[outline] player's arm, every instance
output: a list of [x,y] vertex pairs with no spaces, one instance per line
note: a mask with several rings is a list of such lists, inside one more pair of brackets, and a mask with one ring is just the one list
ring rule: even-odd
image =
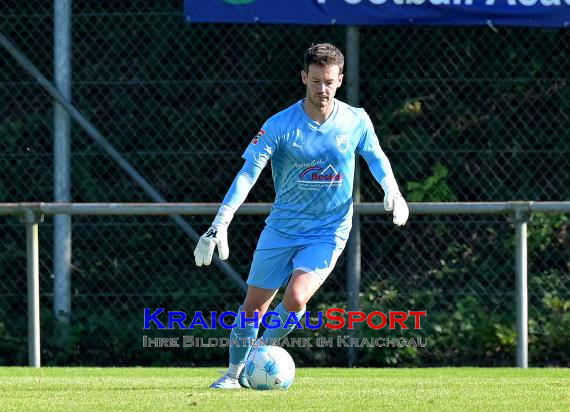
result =
[[400,191],[392,170],[389,160],[381,148],[371,122],[367,114],[363,112],[364,128],[364,132],[358,147],[358,153],[364,157],[374,178],[381,186],[384,192],[384,207],[386,211],[393,211],[393,223],[399,226],[404,225],[408,219],[409,215],[409,210],[407,204]]
[[251,161],[246,160],[242,168],[238,173],[226,195],[218,212],[210,228],[200,238],[194,252],[195,260],[197,266],[208,265],[211,263],[215,247],[217,246],[220,259],[225,260],[229,257],[229,249],[227,237],[227,230],[236,210],[241,206],[260,175],[262,168]]
[[227,238],[227,229],[236,211],[245,200],[248,194],[258,178],[262,170],[279,147],[279,135],[272,124],[273,120],[269,119],[255,136],[241,157],[246,161],[244,165],[238,173],[225,197],[212,225],[200,239],[194,253],[196,266],[210,265],[215,247],[218,246],[219,257],[223,260],[227,259],[229,255],[229,248]]

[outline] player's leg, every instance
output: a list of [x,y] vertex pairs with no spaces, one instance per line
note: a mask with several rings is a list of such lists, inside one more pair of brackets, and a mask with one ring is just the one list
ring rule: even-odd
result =
[[259,321],[268,308],[277,291],[286,281],[291,272],[292,264],[291,260],[295,250],[290,248],[260,249],[263,244],[261,240],[254,255],[248,279],[248,290],[244,304],[239,308],[235,323],[239,325],[231,330],[230,337],[230,363],[227,374],[211,385],[211,388],[227,389],[240,387],[237,378],[239,377],[251,348],[249,342],[257,337],[258,327],[252,322],[245,322],[245,327],[241,328],[240,316],[251,318],[255,312],[259,312],[258,317]]
[[[298,321],[300,321],[305,312],[306,305],[332,271],[341,253],[344,248],[344,244],[324,243],[305,246],[297,253],[293,259],[293,265],[295,269],[286,289],[283,300],[274,310],[279,314],[280,324],[284,325],[293,311]],[[287,328],[280,327],[273,329],[266,329],[263,335],[263,339],[282,338],[288,335],[296,326],[294,322],[290,322]]]
[[[257,338],[260,323],[262,317],[267,311],[278,289],[272,289],[260,288],[250,285],[243,305],[239,308],[238,315],[235,321],[236,327],[232,329],[230,336],[229,359],[230,363],[228,373],[232,377],[237,378],[241,371],[251,349],[250,343]],[[253,319],[257,311],[257,324],[253,321],[242,321],[241,318],[244,314],[246,319]]]
[[241,321],[241,317],[245,315],[245,318],[252,319],[257,311],[259,322],[267,310],[278,289],[266,289],[249,285],[245,300],[238,310],[238,314],[234,323],[236,326],[231,331],[230,336],[229,359],[229,365],[227,373],[216,381],[210,387],[214,389],[238,389],[243,386],[238,383],[238,378],[243,368],[251,347],[250,342],[257,338],[259,323],[256,326],[255,321]]
[[[295,318],[300,321],[305,312],[305,308],[307,303],[321,285],[314,275],[301,270],[296,270],[293,274],[285,292],[283,299],[273,311],[278,313],[278,317],[280,321],[280,325],[285,325],[290,316],[291,312],[295,312]],[[287,328],[280,327],[272,329],[266,329],[262,338],[266,341],[273,339],[279,339],[285,337],[295,328],[295,324],[290,322]],[[277,315],[273,315],[271,320],[272,322]]]

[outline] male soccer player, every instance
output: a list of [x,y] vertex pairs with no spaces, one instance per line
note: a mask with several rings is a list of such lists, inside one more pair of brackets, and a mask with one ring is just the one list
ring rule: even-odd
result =
[[[408,207],[400,192],[388,160],[381,148],[370,119],[363,109],[352,107],[334,98],[336,90],[342,85],[344,58],[338,47],[325,43],[311,46],[305,53],[301,79],[306,88],[306,97],[267,120],[243,154],[245,162],[226,195],[212,225],[200,239],[194,253],[197,266],[210,265],[216,245],[221,259],[228,259],[227,229],[235,212],[240,206],[270,159],[276,195],[272,209],[255,251],[247,283],[249,288],[235,321],[238,326],[231,330],[230,341],[250,342],[258,336],[258,329],[253,321],[245,321],[245,328],[240,328],[240,315],[250,319],[258,312],[259,319],[264,315],[280,287],[287,285],[283,300],[275,309],[283,326],[291,312],[299,319],[303,316],[307,303],[332,271],[346,243],[351,227],[353,210],[352,195],[355,158],[357,154],[363,156],[375,179],[383,188],[385,209],[393,212],[393,222],[397,225],[405,224],[409,215]],[[210,388],[229,389],[248,387],[242,372],[250,346],[229,344],[229,368],[226,374],[212,384]],[[290,328],[266,329],[262,339],[283,338],[295,328],[293,324]]]

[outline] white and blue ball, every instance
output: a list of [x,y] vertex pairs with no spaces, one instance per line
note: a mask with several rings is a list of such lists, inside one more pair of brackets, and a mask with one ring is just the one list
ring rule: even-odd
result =
[[293,359],[286,350],[278,346],[261,346],[252,349],[245,366],[245,375],[252,389],[263,390],[287,389],[292,385],[295,374],[295,365]]

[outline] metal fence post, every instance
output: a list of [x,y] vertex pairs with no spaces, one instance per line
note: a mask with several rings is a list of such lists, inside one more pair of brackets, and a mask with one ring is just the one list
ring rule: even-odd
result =
[[527,270],[527,223],[530,217],[530,212],[525,208],[517,207],[515,210],[515,235],[516,251],[515,260],[516,278],[517,300],[516,320],[517,338],[517,345],[516,366],[520,368],[528,368],[528,294],[527,279],[528,275]]
[[[361,271],[361,250],[360,227],[360,215],[354,212],[352,224],[352,229],[347,247],[348,268],[347,269],[347,305],[349,311],[358,311],[360,306],[359,302]],[[350,105],[355,106],[359,106],[359,27],[351,26],[347,28],[347,68],[346,72],[347,82],[347,100]],[[359,203],[361,199],[360,186],[360,164],[358,156],[355,160],[355,171],[354,176],[353,199],[355,203]],[[349,367],[354,366],[358,360],[358,348],[354,347],[347,347],[347,362]],[[356,329],[348,330],[349,335],[354,338],[356,334]]]
[[[60,345],[65,344],[71,308],[71,215],[55,215],[54,220],[54,243],[53,247],[54,259],[54,299],[53,304],[54,316],[58,324]],[[71,0],[54,0],[54,81],[56,87],[65,99],[71,102]],[[70,202],[71,198],[70,167],[70,138],[71,124],[70,117],[66,109],[55,100],[54,107],[54,202]]]
[[24,213],[24,221],[26,229],[26,245],[27,267],[27,295],[28,317],[28,352],[29,366],[39,368],[41,364],[40,333],[40,311],[39,288],[39,232],[38,223],[43,220],[43,216],[36,216],[32,210],[27,209]]

